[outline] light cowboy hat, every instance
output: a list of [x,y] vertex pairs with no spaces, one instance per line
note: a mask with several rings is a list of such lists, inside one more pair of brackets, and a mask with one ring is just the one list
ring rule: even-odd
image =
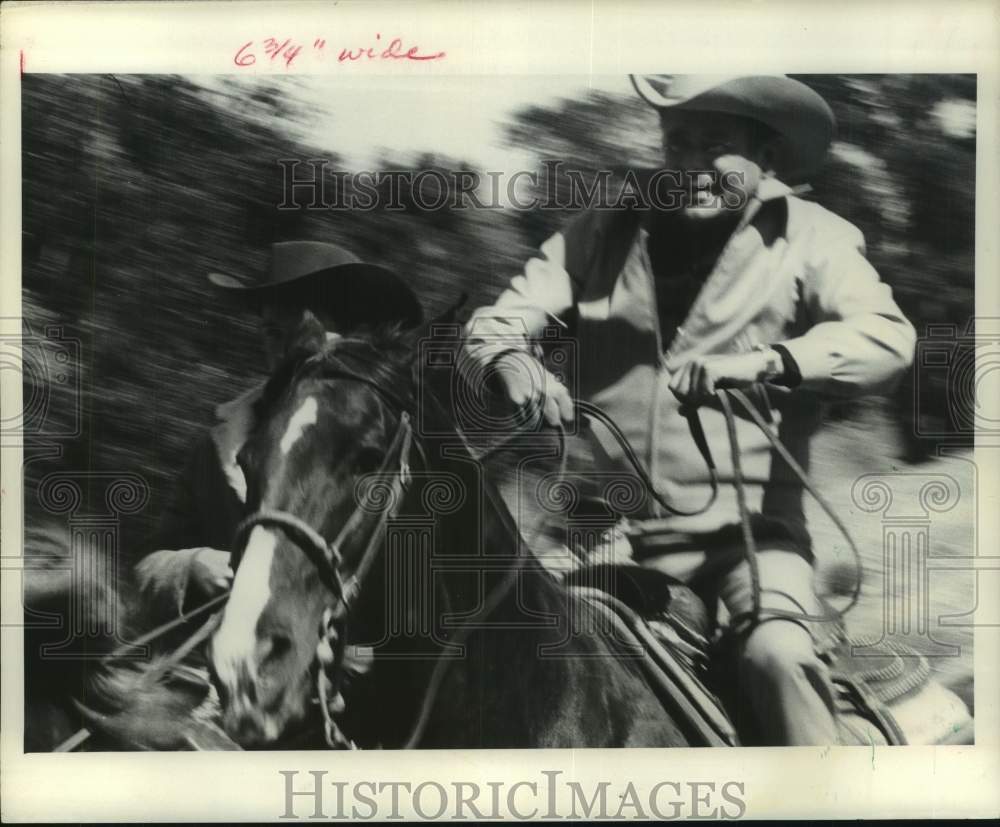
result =
[[248,301],[257,302],[302,292],[331,312],[349,318],[353,324],[374,324],[398,322],[414,328],[423,320],[423,311],[415,293],[400,277],[387,268],[364,262],[345,248],[329,243],[310,241],[289,241],[271,244],[269,269],[254,277],[242,279],[219,273],[209,273],[208,278],[211,283],[230,294]]
[[707,74],[673,75],[658,74],[654,75],[630,75],[634,88],[644,100],[660,111],[679,110],[723,113],[754,119],[770,127],[785,138],[781,177],[790,180],[799,179],[815,171],[820,166],[833,138],[836,122],[831,108],[819,94],[804,84],[785,75],[713,75]]

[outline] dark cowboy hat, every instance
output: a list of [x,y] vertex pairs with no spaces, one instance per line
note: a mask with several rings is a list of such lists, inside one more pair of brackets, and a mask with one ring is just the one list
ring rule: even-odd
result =
[[766,125],[785,138],[785,155],[780,174],[790,181],[808,175],[820,166],[832,140],[836,124],[834,114],[824,99],[808,86],[785,75],[758,75],[746,76],[693,74],[689,75],[630,75],[633,85],[644,100],[661,111],[680,110],[724,113],[753,119]]
[[362,261],[346,249],[330,243],[307,241],[289,241],[272,244],[270,250],[270,264],[267,271],[252,279],[244,280],[220,273],[209,273],[210,282],[230,294],[254,303],[295,296],[302,297],[350,324],[356,325],[398,322],[411,327],[420,325],[424,313],[415,292],[389,269]]

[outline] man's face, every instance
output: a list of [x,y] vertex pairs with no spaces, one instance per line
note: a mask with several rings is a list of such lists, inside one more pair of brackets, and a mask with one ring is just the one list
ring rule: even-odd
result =
[[714,218],[742,209],[756,188],[764,172],[771,167],[772,147],[767,145],[754,147],[752,123],[741,117],[718,113],[682,111],[665,111],[661,116],[664,157],[666,168],[681,173],[683,213],[688,217],[701,220]]

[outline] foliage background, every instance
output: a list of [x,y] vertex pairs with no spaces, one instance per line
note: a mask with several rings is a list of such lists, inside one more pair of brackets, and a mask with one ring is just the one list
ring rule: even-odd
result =
[[[40,478],[54,470],[139,472],[150,484],[151,504],[122,525],[126,559],[146,552],[145,536],[170,493],[172,481],[198,431],[212,423],[214,405],[241,392],[261,372],[252,320],[220,300],[204,277],[210,270],[241,274],[264,266],[266,246],[277,239],[308,238],[336,241],[401,273],[421,294],[429,315],[441,311],[465,291],[471,308],[493,299],[541,240],[567,217],[562,213],[501,209],[329,211],[280,211],[282,180],[277,158],[328,158],[332,169],[344,168],[334,149],[307,145],[296,126],[308,117],[293,79],[268,79],[250,84],[229,80],[208,88],[192,79],[172,76],[26,76],[22,81],[23,303],[25,329],[36,338],[53,326],[80,343],[80,359],[69,367],[82,393],[50,370],[25,372],[26,397],[45,399],[46,433],[81,414],[82,436],[60,442],[62,454],[26,463],[26,526],[45,521],[35,488]],[[922,334],[928,323],[953,323],[963,330],[974,311],[975,124],[958,129],[944,114],[974,112],[976,85],[974,76],[926,75],[861,76],[800,76],[829,101],[839,119],[839,138],[823,171],[813,179],[813,197],[863,229],[870,257]],[[654,115],[635,98],[593,92],[584,97],[524,108],[509,115],[502,128],[509,144],[582,170],[656,163],[657,129]],[[839,410],[853,422],[874,415],[889,417],[897,426],[895,442],[867,448],[915,462],[929,458],[936,445],[913,435],[915,407],[944,423],[948,415],[943,373],[922,380],[916,401],[912,374],[894,399]],[[428,152],[406,157],[382,156],[382,169],[473,168],[468,161]],[[52,440],[36,437],[25,445],[28,459]]]

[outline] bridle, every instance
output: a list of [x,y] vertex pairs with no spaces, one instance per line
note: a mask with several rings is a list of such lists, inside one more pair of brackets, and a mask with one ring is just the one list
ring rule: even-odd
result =
[[[337,749],[355,749],[356,745],[341,732],[331,713],[332,702],[338,698],[346,647],[345,629],[353,602],[359,593],[363,580],[381,549],[388,524],[398,513],[411,480],[410,455],[414,447],[423,455],[421,443],[413,438],[409,411],[401,399],[371,379],[349,371],[327,372],[324,377],[354,381],[367,385],[394,409],[400,411],[399,424],[389,449],[375,475],[376,479],[392,474],[388,508],[382,509],[353,573],[345,580],[342,572],[344,543],[364,520],[367,509],[360,505],[355,508],[333,541],[329,542],[309,524],[290,512],[274,509],[258,509],[243,520],[237,528],[231,565],[235,574],[251,531],[258,526],[275,527],[284,532],[315,566],[323,583],[335,596],[335,605],[324,613],[315,658],[318,701],[324,721],[324,733],[328,746]],[[401,749],[412,749],[419,745],[429,721],[431,712],[451,659],[439,656],[433,667],[412,728]],[[489,616],[516,584],[518,570],[515,565],[487,597],[482,616]],[[468,625],[458,632],[451,644],[460,645],[476,626]],[[563,444],[560,474],[565,473],[565,448]],[[426,399],[440,408],[440,402],[431,393]]]
[[[395,410],[400,411],[399,424],[384,459],[374,474],[375,480],[392,476],[385,509],[366,509],[358,504],[332,542],[327,542],[321,534],[296,515],[277,509],[258,509],[243,520],[237,528],[230,565],[235,575],[251,530],[258,526],[279,528],[310,559],[324,584],[335,597],[335,605],[325,611],[316,650],[318,700],[324,720],[324,733],[328,746],[339,749],[356,747],[339,729],[331,714],[331,703],[337,697],[346,647],[345,626],[362,582],[379,553],[388,523],[398,514],[411,481],[411,455],[414,447],[422,454],[422,446],[414,439],[410,414],[404,401],[371,379],[348,371],[327,372],[324,376],[356,381],[369,386]],[[206,641],[217,628],[222,618],[222,609],[229,597],[229,591],[214,597],[177,618],[167,621],[133,641],[122,645],[101,661],[106,664],[129,648],[150,643],[197,617],[212,612],[204,623],[175,651],[161,660],[146,675],[152,681],[174,668],[191,652]],[[353,573],[345,579],[342,571],[344,542],[364,522],[366,514],[376,510],[379,515]],[[433,702],[436,682],[433,678],[425,698],[422,713],[407,743],[408,748],[416,743],[426,722],[426,711]],[[91,736],[90,728],[84,727],[55,747],[55,752],[72,751]]]
[[355,507],[333,541],[327,542],[323,536],[305,521],[290,512],[267,508],[258,509],[243,520],[237,528],[235,540],[231,566],[234,572],[238,568],[246,542],[251,531],[258,526],[279,528],[303,552],[315,567],[324,585],[332,592],[339,603],[349,607],[365,574],[369,570],[388,521],[396,516],[402,503],[402,496],[411,481],[410,457],[413,439],[409,412],[403,411],[390,447],[374,476],[379,479],[391,474],[390,507],[379,511],[380,516],[352,575],[345,580],[341,570],[344,560],[342,549],[347,538],[357,530],[371,512],[360,505]]
[[[377,471],[362,478],[381,480],[391,476],[386,508],[372,509],[358,502],[333,541],[329,542],[314,528],[294,514],[277,509],[261,508],[246,517],[237,528],[230,566],[236,574],[249,535],[257,526],[276,528],[283,532],[314,566],[323,584],[334,596],[334,605],[324,612],[315,658],[318,701],[324,720],[324,733],[328,745],[334,748],[354,748],[353,743],[343,735],[332,716],[330,707],[339,694],[347,642],[345,631],[349,616],[364,579],[382,548],[388,523],[398,514],[411,481],[411,454],[414,444],[411,416],[398,398],[373,380],[348,371],[324,374],[324,378],[344,379],[365,384],[399,411],[399,423],[389,447]],[[370,517],[374,510],[378,516],[352,573],[345,578],[343,570],[345,543]]]

